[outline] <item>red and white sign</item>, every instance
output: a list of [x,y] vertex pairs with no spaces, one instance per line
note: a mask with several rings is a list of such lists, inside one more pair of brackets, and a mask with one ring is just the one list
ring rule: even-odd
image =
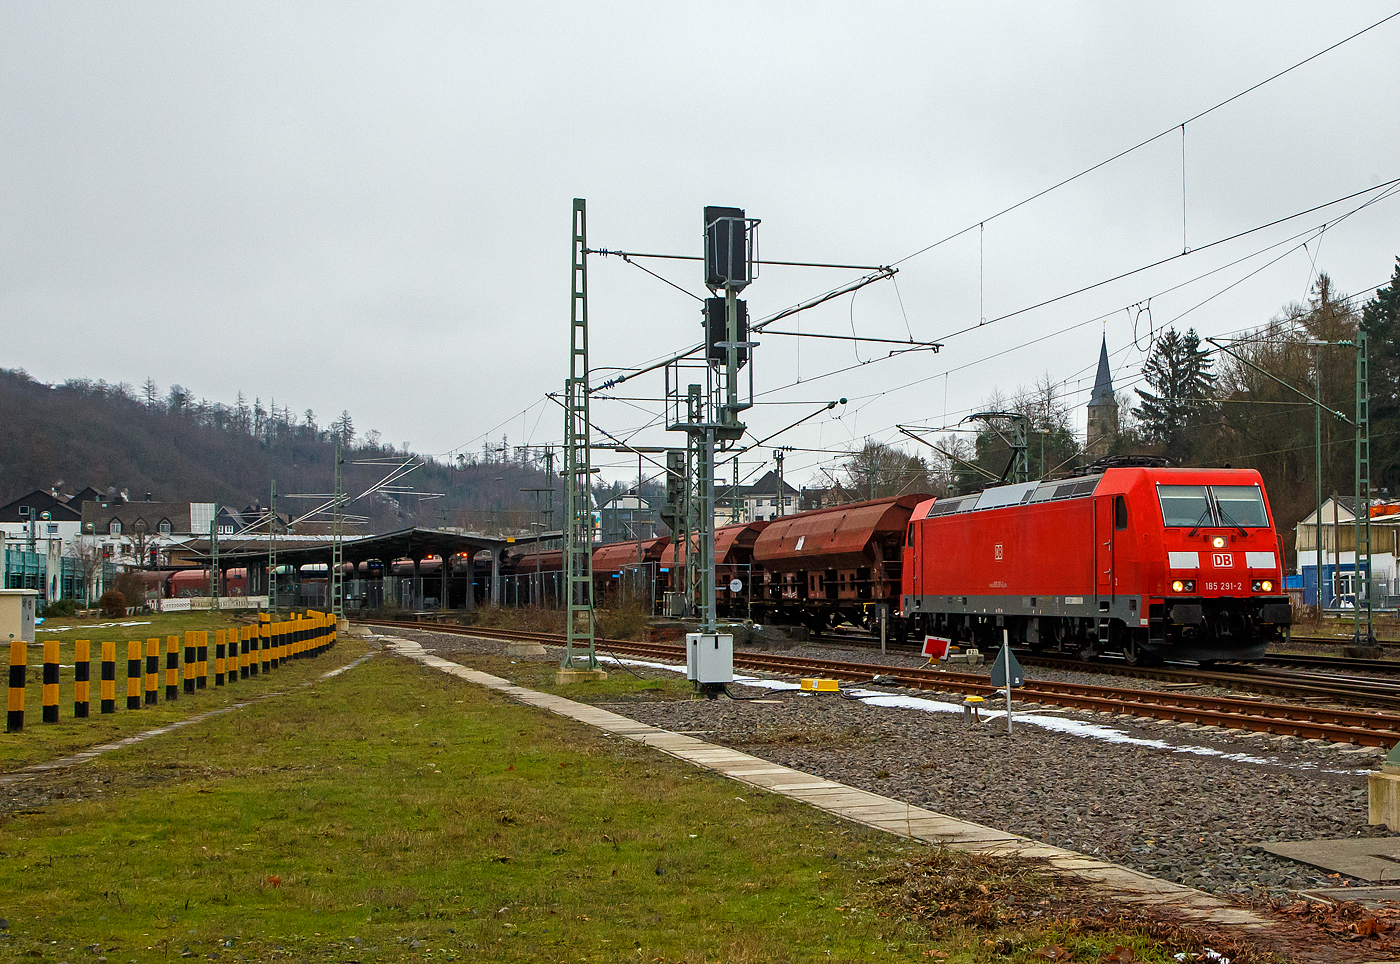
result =
[[1218,552],[1212,554],[1212,564],[1214,568],[1232,568],[1233,564],[1233,558],[1231,553],[1226,552],[1222,553]]
[[951,643],[951,639],[932,636],[926,636],[922,653],[927,658],[941,660],[945,658]]
[[1003,544],[998,543],[994,545],[994,558],[999,561],[1004,558]]

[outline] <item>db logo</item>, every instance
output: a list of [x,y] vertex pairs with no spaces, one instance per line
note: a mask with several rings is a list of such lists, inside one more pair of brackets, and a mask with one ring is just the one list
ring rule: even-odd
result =
[[1231,553],[1213,553],[1213,566],[1216,568],[1231,568],[1233,564]]
[[994,559],[998,561],[1003,559],[1003,544],[995,544],[994,549]]

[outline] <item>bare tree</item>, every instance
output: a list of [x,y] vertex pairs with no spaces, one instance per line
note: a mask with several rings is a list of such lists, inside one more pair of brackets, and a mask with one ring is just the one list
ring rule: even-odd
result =
[[841,502],[860,501],[912,493],[929,493],[933,489],[928,464],[920,456],[908,454],[901,450],[877,441],[867,440],[861,450],[850,455],[841,465],[831,480]]

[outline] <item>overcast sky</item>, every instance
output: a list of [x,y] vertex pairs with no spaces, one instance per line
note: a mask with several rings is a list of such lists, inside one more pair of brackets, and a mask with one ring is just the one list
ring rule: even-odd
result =
[[[328,420],[348,409],[357,427],[427,454],[561,440],[562,410],[547,400],[567,375],[571,200],[586,198],[591,247],[699,255],[704,205],[737,205],[759,219],[760,254],[770,259],[899,266],[899,274],[773,328],[945,342],[943,349],[884,360],[890,346],[765,335],[755,353],[753,431],[760,439],[841,396],[849,402],[772,442],[839,451],[868,437],[897,442],[896,423],[954,424],[997,391],[1009,396],[1045,377],[1062,384],[1080,432],[1101,338],[1106,338],[1119,389],[1135,384],[1153,330],[1172,324],[1213,336],[1259,325],[1305,293],[1318,268],[1349,294],[1387,283],[1400,247],[1400,198],[1385,198],[1315,237],[1305,233],[1377,196],[1380,190],[1212,248],[1209,243],[1400,177],[1400,17],[1185,126],[1184,202],[1181,122],[1396,11],[1389,3],[995,3],[609,4],[337,3],[0,3],[0,364],[51,382],[73,377],[181,386],[230,404],[238,392]],[[616,258],[590,258],[591,356],[598,379],[698,341],[698,302]],[[642,445],[684,444],[655,426],[664,382],[658,372],[593,405],[594,422]],[[860,276],[860,271],[768,267],[744,295],[758,318]],[[1002,217],[996,213],[1157,133],[1172,133]],[[1196,253],[1045,307],[993,319],[1183,252]],[[706,294],[695,262],[645,263],[694,295]],[[839,455],[794,451],[787,479],[806,483]],[[635,477],[635,459],[600,457],[605,478]],[[741,461],[744,477],[762,471],[768,447]],[[900,260],[971,225],[973,230],[908,260]]]

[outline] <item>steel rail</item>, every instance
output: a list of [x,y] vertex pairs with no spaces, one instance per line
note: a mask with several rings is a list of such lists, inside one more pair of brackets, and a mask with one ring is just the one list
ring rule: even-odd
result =
[[[1030,681],[1015,694],[1024,701],[1125,715],[1386,748],[1400,742],[1400,715],[1272,703],[1245,699],[1126,689],[1086,684]],[[804,676],[821,671],[852,682],[878,681],[923,690],[937,690],[983,696],[996,692],[985,675],[918,668],[897,667],[736,651],[734,665]],[[497,639],[526,639],[559,645],[563,635],[402,621],[358,620],[363,623]],[[598,647],[620,653],[673,660],[685,658],[684,645],[600,639]]]

